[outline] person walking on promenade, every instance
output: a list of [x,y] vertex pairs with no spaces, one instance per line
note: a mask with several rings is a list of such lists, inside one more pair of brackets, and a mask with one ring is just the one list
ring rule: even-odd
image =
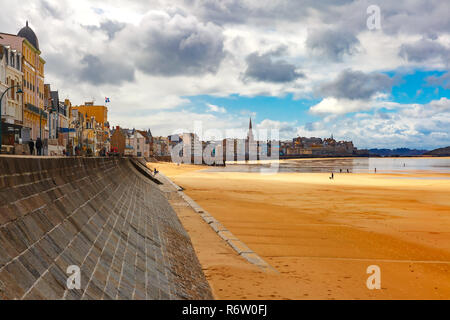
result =
[[330,180],[334,180],[334,174],[332,171],[330,178]]
[[154,171],[154,175],[155,177],[158,172],[155,166]]
[[33,140],[30,139],[30,141],[28,143],[30,151],[30,155],[33,155],[34,151],[34,147],[35,145],[33,141]]
[[42,142],[40,138],[37,138],[36,145],[37,153],[40,157],[42,154],[41,154],[42,152]]

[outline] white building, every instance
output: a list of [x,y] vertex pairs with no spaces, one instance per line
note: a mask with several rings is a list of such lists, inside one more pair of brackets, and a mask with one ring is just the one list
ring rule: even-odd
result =
[[[0,46],[0,96],[4,93],[7,88],[8,88],[6,84],[6,50],[1,44]],[[6,105],[6,99],[4,102],[2,99],[2,116],[3,114],[3,106]]]
[[[9,87],[16,86],[20,86],[22,89],[22,83],[23,73],[21,69],[22,67],[22,58],[21,53],[16,50],[14,50],[7,46],[5,46],[6,51],[5,55],[6,61],[6,85]],[[22,98],[22,94],[17,93],[18,89],[19,88],[15,87],[8,92],[7,97],[6,110],[2,110],[4,119],[7,123],[19,125],[23,125]]]
[[134,130],[126,130],[127,135],[125,143],[125,155],[132,156],[142,157],[146,155],[144,154],[149,151],[149,146],[146,146],[146,139],[143,134],[142,135],[139,131],[132,129]]
[[22,95],[18,93],[19,87],[22,88],[22,80],[23,76],[21,62],[22,58],[20,52],[11,48],[10,46],[0,45],[0,95],[4,93],[9,87],[15,87],[11,89],[3,96],[1,108],[1,117],[3,121],[2,128],[2,144],[12,148],[21,142],[21,129],[23,124]]

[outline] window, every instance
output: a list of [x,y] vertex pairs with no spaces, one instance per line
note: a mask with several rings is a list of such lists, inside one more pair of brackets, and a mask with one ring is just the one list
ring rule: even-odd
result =
[[11,87],[12,87],[9,93],[9,97],[10,99],[14,99],[15,94],[14,90],[15,92],[14,83],[15,85],[14,80],[11,80]]

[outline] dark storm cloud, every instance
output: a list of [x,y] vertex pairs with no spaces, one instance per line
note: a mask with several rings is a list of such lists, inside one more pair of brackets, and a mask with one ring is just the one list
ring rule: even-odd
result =
[[116,22],[108,20],[103,22],[99,26],[84,26],[88,30],[98,30],[108,34],[109,40],[105,45],[108,49],[101,54],[95,55],[85,53],[81,61],[83,65],[79,78],[94,83],[120,84],[126,81],[133,81],[135,69],[150,75],[160,76],[199,75],[207,73],[216,73],[225,55],[223,42],[224,38],[221,28],[211,23],[202,23],[192,16],[184,16],[182,12],[176,10],[175,13],[152,12],[145,16],[138,26]]
[[333,61],[341,61],[344,55],[352,55],[358,51],[359,41],[352,33],[346,31],[342,31],[327,29],[329,30],[312,30],[308,32],[308,36],[306,42],[306,46],[313,52],[315,52],[322,56],[324,56]]
[[305,77],[303,73],[296,71],[297,67],[295,65],[291,64],[284,60],[274,60],[274,57],[278,55],[277,53],[268,53],[261,55],[257,53],[253,53],[246,57],[247,67],[244,76],[244,80],[250,80],[250,79],[258,81],[279,83],[290,82],[300,78]]
[[353,2],[353,0],[324,0],[320,1],[312,0],[299,0],[295,1],[289,0],[274,0],[269,3],[265,1],[255,0],[224,0],[220,1],[214,0],[183,0],[183,3],[199,16],[206,21],[212,21],[217,24],[240,23],[245,23],[250,20],[295,20],[309,15],[313,9],[318,14],[331,11],[336,7]]
[[383,32],[384,34],[395,35],[401,34],[420,35],[432,38],[439,34],[446,33],[450,30],[450,19],[448,19],[448,13],[450,10],[450,2],[440,0],[418,1],[398,0],[400,1],[384,0],[359,0],[339,6],[330,6],[321,11],[317,14],[321,21],[333,29],[347,30],[356,34],[361,32],[368,31],[367,22],[368,15],[366,11],[370,5],[376,5],[380,8],[381,18],[381,30],[372,30],[372,32]]
[[377,93],[390,91],[390,90],[395,80],[384,74],[378,73],[373,73],[367,74],[360,71],[345,70],[333,81],[323,85],[320,87],[319,91],[322,95],[335,97],[335,98],[358,99],[368,99],[373,97]]
[[94,31],[99,31],[103,32],[107,35],[109,40],[113,39],[116,33],[120,31],[124,28],[125,28],[126,24],[124,23],[119,22],[110,20],[107,20],[100,23],[100,26],[96,26],[92,25],[84,26],[87,30]]
[[129,82],[134,80],[134,71],[133,67],[125,64],[115,63],[109,63],[103,59],[90,54],[86,54],[81,61],[82,68],[80,71],[78,76],[81,81],[86,81],[92,84],[96,85],[109,84],[113,84],[117,85],[125,82]]
[[125,30],[134,33],[131,43],[138,51],[135,62],[138,68],[145,73],[152,75],[172,76],[181,75],[195,75],[209,73],[216,73],[221,63],[225,56],[223,30],[219,27],[211,23],[201,23],[193,16],[187,17],[176,13],[174,16],[153,14],[145,18],[139,27],[134,30]]
[[440,76],[430,76],[426,78],[426,81],[428,85],[435,86],[440,86],[445,89],[450,89],[450,72],[448,72]]
[[408,61],[417,62],[422,62],[438,58],[442,60],[443,62],[448,64],[450,57],[450,49],[435,41],[427,39],[423,39],[416,42],[409,44],[403,44],[400,49],[399,54],[401,57]]
[[382,28],[384,32],[391,34],[401,33],[412,34],[420,34],[424,36],[433,37],[438,34],[447,33],[450,29],[450,19],[448,19],[448,12],[450,12],[450,2],[438,0],[420,1],[397,1],[386,0],[382,1],[377,1],[382,13]]

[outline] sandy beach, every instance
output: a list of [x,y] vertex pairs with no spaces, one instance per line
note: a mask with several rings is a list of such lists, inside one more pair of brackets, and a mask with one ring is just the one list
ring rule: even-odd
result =
[[[216,298],[221,299],[450,299],[450,174],[406,174],[335,174],[335,179],[330,181],[328,173],[282,173],[271,175],[236,172],[204,172],[202,166],[150,163],[184,189],[186,193],[270,264],[279,273],[265,273],[232,252],[222,240],[195,214],[185,212],[180,218],[191,237],[195,249]],[[381,271],[381,290],[369,290],[366,285],[367,266],[378,265]]]

